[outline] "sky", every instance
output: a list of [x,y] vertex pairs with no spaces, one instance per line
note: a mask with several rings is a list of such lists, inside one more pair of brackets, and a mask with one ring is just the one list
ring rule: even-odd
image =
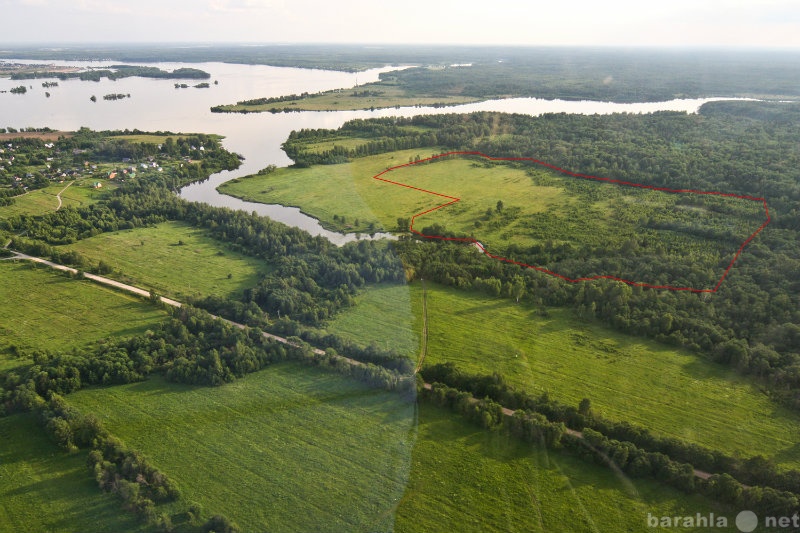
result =
[[199,0],[0,0],[1,44],[56,43],[179,42],[262,43],[372,43],[542,45],[800,48],[800,3],[796,0],[669,0],[663,3],[637,0]]

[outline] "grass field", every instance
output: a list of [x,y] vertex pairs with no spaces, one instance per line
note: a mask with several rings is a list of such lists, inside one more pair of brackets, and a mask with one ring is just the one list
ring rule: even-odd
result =
[[551,452],[526,445],[499,432],[489,432],[467,424],[450,412],[423,403],[419,408],[418,434],[412,456],[411,477],[397,513],[396,532],[456,531],[461,532],[620,532],[663,531],[647,527],[647,513],[657,516],[693,516],[697,513],[724,512],[700,497],[690,497],[649,480],[619,478],[609,470],[577,459],[565,453]]
[[[348,89],[339,89],[311,95],[301,100],[297,100],[251,105],[243,105],[237,104],[218,106],[222,111],[237,111],[258,112],[287,109],[301,111],[327,111],[373,109],[396,107],[446,105],[454,105],[479,101],[480,98],[450,95],[441,95],[411,94],[403,88],[392,82],[375,82]],[[362,93],[366,91],[372,93],[368,96],[354,96],[355,92]]]
[[659,514],[707,512],[702,499],[689,499],[654,483],[616,479],[611,472],[560,454],[548,455],[502,436],[468,425],[452,414],[421,405],[416,432],[413,404],[401,400],[397,395],[365,389],[356,383],[322,371],[283,363],[219,388],[199,388],[170,384],[156,377],[147,382],[104,389],[84,390],[69,396],[69,402],[83,412],[95,412],[112,432],[142,452],[180,484],[186,501],[198,501],[208,513],[224,513],[248,531],[591,531],[590,523],[601,531],[622,530],[643,531],[647,511]]
[[[42,189],[33,190],[24,195],[14,197],[13,205],[0,207],[0,219],[24,214],[33,215],[39,215],[55,211],[58,207],[57,196],[61,191],[62,207],[72,206],[79,207],[94,203],[103,197],[115,186],[113,182],[103,178],[88,177],[77,180],[68,187],[69,181],[59,184],[55,184]],[[91,186],[97,182],[104,184],[101,188],[95,189]],[[98,176],[105,176],[105,173],[98,172]]]
[[22,364],[23,360],[11,357],[8,352],[10,345],[22,350],[68,350],[108,336],[123,336],[140,334],[167,317],[164,312],[140,300],[87,281],[72,280],[45,267],[32,268],[31,263],[23,262],[0,261],[0,300],[4,305],[0,306],[0,370]]
[[261,273],[268,271],[269,266],[262,261],[228,250],[222,243],[206,235],[203,230],[179,222],[167,222],[156,226],[102,234],[65,247],[79,252],[96,265],[102,260],[114,269],[114,277],[145,288],[154,288],[158,293],[180,298],[209,295],[238,297],[245,288],[255,286]]
[[[373,176],[390,167],[407,163],[418,156],[429,157],[431,150],[412,149],[355,159],[348,163],[297,168],[283,168],[264,176],[253,176],[229,182],[218,188],[221,192],[252,201],[296,206],[306,213],[320,220],[325,227],[339,231],[362,231],[372,223],[377,230],[396,230],[399,217],[410,218],[457,198],[458,202],[420,216],[414,222],[414,230],[421,231],[437,223],[456,235],[473,236],[495,253],[501,253],[510,245],[528,246],[550,242],[568,242],[576,246],[592,246],[628,257],[631,253],[618,251],[634,245],[637,256],[659,256],[662,263],[671,263],[686,270],[705,269],[716,279],[741,244],[764,220],[763,206],[755,202],[731,198],[665,193],[560,176],[539,167],[515,167],[503,164],[489,164],[483,159],[453,158],[395,169],[381,177],[416,189],[374,180]],[[608,274],[626,278],[637,278],[633,264],[611,272],[595,272],[592,266],[574,276]]]
[[[430,199],[420,194],[405,190],[395,190],[372,179],[374,175],[389,167],[405,163],[418,155],[424,158],[439,152],[434,149],[414,149],[356,159],[348,164],[314,166],[302,169],[282,168],[265,176],[254,176],[229,181],[217,188],[220,192],[252,201],[297,206],[305,213],[318,219],[324,227],[338,231],[362,232],[373,222],[376,230],[395,230],[397,217],[413,214],[413,209],[437,205]],[[373,203],[377,200],[391,200],[382,209]],[[345,221],[335,220],[334,216],[345,216]],[[360,225],[354,225],[357,218]]]
[[386,284],[371,287],[357,297],[357,305],[340,313],[326,325],[326,329],[339,335],[353,340],[362,345],[368,345],[374,342],[380,347],[394,349],[403,355],[416,359],[419,353],[419,330],[414,330],[415,318],[412,310],[411,291],[407,285],[392,285]]
[[330,139],[320,140],[316,142],[311,142],[303,144],[304,152],[313,153],[323,153],[337,147],[350,150],[369,143],[372,139],[356,137],[335,137]]
[[[517,388],[537,394],[546,391],[555,399],[576,406],[582,398],[589,397],[595,411],[611,419],[634,422],[663,435],[672,435],[712,448],[748,456],[763,454],[786,466],[800,467],[800,417],[773,403],[750,382],[725,368],[683,351],[644,339],[616,333],[596,323],[578,318],[571,310],[551,308],[545,318],[534,309],[508,300],[459,291],[428,283],[428,349],[425,365],[451,361],[466,372],[485,374],[498,372]],[[375,342],[412,346],[422,329],[421,284],[371,289],[361,296],[359,305],[342,312],[327,328],[332,331],[342,331],[363,343]],[[411,299],[411,311],[393,304]]]
[[117,499],[100,491],[87,468],[85,453],[69,454],[61,450],[47,438],[33,414],[19,414],[0,419],[0,518],[0,533],[32,532],[67,533],[80,531],[109,532],[127,532],[148,531],[133,515],[124,511]]
[[391,531],[394,508],[402,495],[407,480],[413,433],[413,404],[396,394],[368,389],[354,381],[321,370],[282,363],[222,387],[204,388],[171,384],[157,377],[142,383],[102,389],[83,390],[68,397],[68,401],[83,412],[97,414],[111,432],[152,459],[153,463],[178,482],[186,501],[198,501],[208,514],[223,513],[248,531]]

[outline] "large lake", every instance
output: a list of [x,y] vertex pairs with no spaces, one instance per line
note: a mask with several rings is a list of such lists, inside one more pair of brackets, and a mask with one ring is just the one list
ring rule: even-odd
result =
[[[254,173],[268,165],[287,166],[292,162],[279,147],[291,131],[304,128],[337,128],[350,119],[480,111],[497,111],[538,115],[551,112],[590,114],[608,114],[617,112],[648,113],[663,110],[694,112],[704,103],[722,98],[687,99],[652,103],[619,104],[606,102],[550,100],[519,98],[489,101],[445,108],[413,107],[363,111],[307,112],[281,114],[218,114],[209,112],[212,106],[256,98],[351,87],[358,83],[376,82],[379,73],[394,69],[389,67],[354,74],[319,70],[213,63],[160,63],[152,65],[167,70],[184,67],[199,68],[211,74],[211,86],[207,89],[192,88],[198,80],[183,80],[190,88],[174,89],[175,81],[139,78],[94,82],[76,80],[60,81],[58,87],[42,89],[42,80],[14,81],[0,77],[0,92],[24,84],[29,88],[26,95],[0,93],[0,127],[48,127],[69,132],[85,126],[96,130],[137,129],[149,131],[212,133],[224,135],[226,148],[243,156],[245,160],[238,170],[216,174],[208,180],[185,187],[180,194],[186,199],[258,213],[318,235],[322,235],[339,244],[355,239],[356,235],[344,235],[324,230],[316,220],[303,214],[296,208],[247,202],[219,193],[215,187],[228,180]],[[74,62],[48,61],[49,64],[103,67],[120,62]],[[131,94],[131,98],[115,101],[104,101],[101,96],[111,93]],[[98,102],[89,101],[94,94]]]

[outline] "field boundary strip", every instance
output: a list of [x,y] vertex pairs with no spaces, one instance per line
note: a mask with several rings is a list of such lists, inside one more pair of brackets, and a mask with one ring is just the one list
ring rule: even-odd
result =
[[[652,289],[659,289],[697,293],[713,293],[717,292],[745,248],[771,221],[768,206],[765,198],[723,192],[688,189],[675,189],[631,182],[573,172],[534,158],[524,157],[493,157],[480,152],[470,151],[451,151],[391,167],[373,176],[373,179],[393,185],[402,187],[446,199],[447,201],[430,209],[414,214],[411,219],[409,230],[420,237],[431,239],[472,243],[485,255],[499,261],[535,270],[558,278],[571,283],[607,279],[624,283],[633,286]],[[763,203],[766,219],[740,246],[714,287],[705,289],[667,285],[657,285],[634,281],[610,275],[600,275],[585,277],[571,278],[543,267],[520,262],[490,253],[477,239],[470,237],[449,237],[437,235],[426,235],[413,228],[417,218],[459,202],[460,198],[395,181],[382,177],[391,171],[450,156],[477,156],[493,161],[527,162],[542,166],[567,176],[589,180],[668,193],[683,193],[727,197]]]

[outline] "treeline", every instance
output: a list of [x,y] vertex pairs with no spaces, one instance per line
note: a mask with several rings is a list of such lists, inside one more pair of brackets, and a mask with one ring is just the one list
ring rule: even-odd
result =
[[389,391],[397,391],[413,397],[415,386],[414,376],[410,374],[404,374],[377,364],[352,362],[347,360],[331,349],[326,350],[323,354],[315,353],[302,339],[290,337],[289,341],[294,343],[301,347],[306,348],[299,352],[302,361],[331,370],[337,373],[354,379],[374,388],[379,388]]
[[[50,393],[47,400],[37,396],[33,409],[37,411],[46,432],[54,442],[67,451],[76,452],[80,449],[88,449],[87,466],[99,488],[118,497],[124,509],[137,515],[144,521],[165,532],[174,531],[173,516],[166,512],[159,512],[158,505],[181,500],[181,491],[174,481],[150,463],[149,459],[136,450],[129,448],[121,440],[110,434],[94,415],[84,415],[68,405],[62,397],[54,393]],[[201,508],[192,503],[183,514],[187,520],[184,525],[190,528],[185,531],[238,533],[238,526],[224,516],[218,515],[212,516],[203,524],[200,520]]]
[[504,52],[493,58],[473,60],[470,66],[431,69],[424,66],[379,74],[381,80],[391,80],[411,94],[471,96],[481,98],[501,98],[511,96],[523,96],[553,99],[625,102],[661,101],[677,98],[695,98],[705,96],[749,96],[753,94],[797,95],[800,78],[796,54],[785,53],[761,54],[753,52],[737,54],[735,60],[723,52],[699,52],[691,55],[662,51],[576,50],[562,51],[528,49],[515,52]]
[[[173,316],[156,330],[126,339],[107,339],[89,347],[65,353],[33,352],[30,367],[0,375],[0,415],[35,408],[39,398],[57,394],[68,394],[90,385],[105,385],[124,384],[143,380],[155,372],[163,373],[168,380],[182,383],[215,386],[229,382],[278,362],[291,360],[330,367],[369,385],[390,390],[405,390],[409,388],[410,373],[399,371],[389,358],[387,367],[367,362],[355,365],[344,361],[332,347],[324,354],[317,354],[299,337],[287,344],[268,338],[257,328],[242,329],[212,316],[205,311],[185,305],[179,309],[172,309]],[[379,364],[387,359],[374,354],[374,358]]]
[[361,362],[374,364],[406,375],[413,373],[415,366],[414,362],[405,354],[401,354],[393,349],[382,349],[373,341],[370,345],[363,346],[336,334],[304,326],[296,321],[284,318],[272,322],[268,327],[271,332],[287,336],[295,336],[314,346],[332,350],[336,353]]
[[749,509],[761,516],[792,516],[797,510],[800,501],[795,493],[776,489],[769,486],[745,486],[728,474],[714,475],[705,480],[695,476],[692,465],[675,461],[663,453],[646,451],[631,443],[610,439],[599,432],[587,428],[583,434],[583,439],[569,437],[570,447],[585,458],[620,470],[633,477],[653,477],[670,485],[686,493],[700,493],[714,500],[742,509]]
[[185,306],[174,311],[174,316],[160,326],[158,330],[124,340],[108,339],[90,347],[66,353],[35,352],[32,356],[32,365],[19,374],[12,372],[5,375],[5,398],[7,411],[29,408],[30,391],[44,397],[51,393],[68,394],[89,385],[124,384],[143,380],[152,372],[163,372],[168,380],[184,383],[208,385],[220,385],[279,361],[298,358],[297,348],[268,339],[257,329],[244,330],[212,317],[204,311]]
[[93,415],[83,415],[68,405],[62,397],[54,393],[49,393],[47,401],[38,395],[32,408],[37,411],[46,432],[59,446],[73,453],[80,449],[89,449],[87,465],[100,489],[118,496],[126,510],[133,512],[147,522],[164,524],[172,521],[167,514],[156,516],[156,504],[177,501],[180,497],[180,491],[175,482],[156,468],[140,453],[129,448],[105,429],[100,421]]
[[[339,130],[317,129],[304,129],[291,132],[282,147],[297,167],[304,167],[316,164],[337,164],[355,158],[406,149],[456,145],[481,135],[489,135],[490,127],[476,124],[474,128],[465,127],[461,124],[450,126],[443,124],[435,128],[420,128],[412,125],[410,119],[394,118],[383,119],[357,119],[346,122]],[[321,141],[349,137],[366,138],[371,140],[351,148],[339,146],[320,152],[308,151],[306,145]]]
[[152,67],[128,65],[114,65],[108,68],[97,69],[75,72],[47,71],[40,71],[17,73],[11,74],[11,79],[18,80],[57,78],[61,80],[78,79],[84,81],[99,81],[103,78],[107,78],[112,81],[129,77],[140,77],[158,79],[210,79],[210,74],[199,69],[191,68],[179,68],[172,71],[166,71],[156,67]]
[[712,473],[728,473],[743,483],[771,487],[780,491],[787,491],[800,494],[800,470],[780,470],[772,461],[760,456],[745,458],[735,457],[672,437],[661,437],[653,434],[645,428],[625,422],[618,422],[605,419],[593,413],[589,399],[583,400],[579,406],[569,406],[554,400],[546,393],[536,396],[510,387],[500,375],[475,375],[462,372],[452,363],[425,366],[420,373],[426,381],[444,385],[478,398],[487,398],[506,408],[542,415],[550,423],[560,424],[577,431],[594,430],[610,438],[629,443],[648,452],[659,453],[678,461]]
[[[300,94],[294,94],[276,97],[270,97],[260,98],[242,101],[237,102],[237,105],[247,105],[251,106],[260,105],[266,105],[276,103],[291,101],[296,101],[304,99],[310,95],[307,91]],[[214,108],[212,108],[212,112],[214,112]]]
[[653,478],[688,494],[699,493],[724,504],[753,510],[759,514],[770,516],[792,516],[800,502],[797,495],[785,490],[778,490],[769,486],[745,486],[727,473],[711,476],[706,480],[696,476],[693,466],[659,451],[648,451],[631,442],[610,439],[601,433],[589,428],[584,429],[582,435],[568,432],[563,422],[552,422],[542,414],[525,410],[517,410],[510,416],[503,414],[501,405],[489,397],[478,400],[472,393],[435,382],[430,388],[419,387],[419,398],[458,413],[470,421],[487,429],[503,429],[515,437],[527,442],[552,449],[565,449],[588,461],[623,472],[634,478]]
[[376,365],[403,375],[410,375],[414,369],[414,363],[406,354],[402,354],[393,349],[382,349],[374,342],[365,346],[330,332],[306,326],[296,320],[283,316],[277,319],[269,320],[264,312],[252,300],[247,303],[211,296],[193,300],[192,304],[209,312],[252,327],[260,328],[271,333],[285,337],[294,337],[310,345],[326,350],[330,349],[332,353],[344,356],[359,362]]

